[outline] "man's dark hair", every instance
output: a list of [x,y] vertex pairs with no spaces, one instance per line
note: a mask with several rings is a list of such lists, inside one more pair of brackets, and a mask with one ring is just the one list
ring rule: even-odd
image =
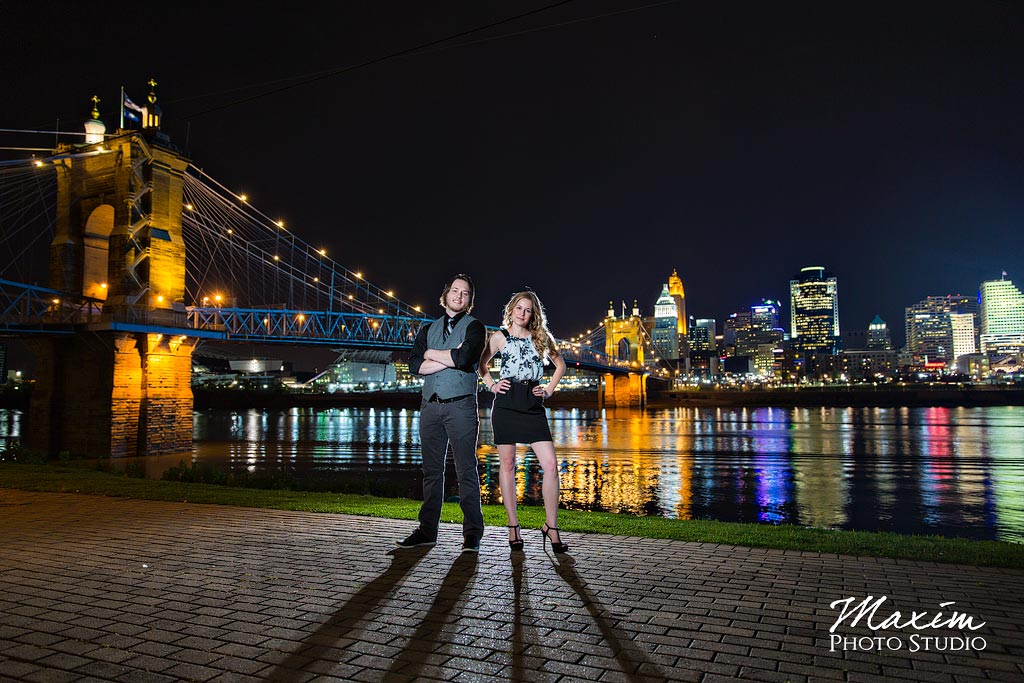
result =
[[466,309],[467,313],[471,311],[474,305],[475,299],[475,287],[471,278],[466,273],[461,273],[453,276],[446,281],[440,296],[440,304],[443,309],[446,305],[446,297],[455,281],[461,279],[468,283],[470,291],[469,303]]

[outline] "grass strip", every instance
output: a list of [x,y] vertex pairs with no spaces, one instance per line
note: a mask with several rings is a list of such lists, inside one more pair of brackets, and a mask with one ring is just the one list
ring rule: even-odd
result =
[[[831,530],[785,525],[768,525],[696,520],[681,520],[587,511],[560,510],[558,523],[563,531],[650,538],[834,554],[1024,569],[1024,544],[878,532]],[[226,505],[324,513],[335,513],[409,520],[416,519],[420,503],[414,500],[363,495],[283,490],[271,490],[135,478],[119,473],[65,465],[39,465],[0,463],[0,487],[41,492],[59,492],[177,502]],[[541,507],[522,506],[519,513],[523,528],[539,528],[545,518]],[[496,504],[482,507],[487,525],[503,526],[507,523],[504,508]],[[457,504],[445,503],[441,521],[461,523],[461,512]]]

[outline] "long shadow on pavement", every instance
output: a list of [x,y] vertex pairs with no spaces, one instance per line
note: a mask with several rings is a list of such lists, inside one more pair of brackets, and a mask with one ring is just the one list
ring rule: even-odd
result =
[[430,551],[429,547],[410,550],[391,551],[391,563],[385,571],[358,591],[306,640],[306,647],[300,646],[266,676],[266,680],[277,681],[284,683],[298,683],[309,680],[310,674],[305,668],[319,660],[338,661],[332,655],[352,642],[346,638],[359,622],[367,617],[376,607],[404,578],[417,563]]
[[523,595],[525,591],[524,561],[525,553],[512,553],[511,558],[513,586],[513,626],[511,648],[511,683],[523,683],[526,679],[523,655],[525,647],[524,639]]
[[417,679],[427,659],[435,649],[444,624],[458,602],[466,591],[476,571],[478,557],[476,553],[462,553],[457,557],[444,578],[435,598],[400,657],[394,660],[383,680],[388,681],[399,678],[413,680]]
[[553,563],[556,572],[578,595],[587,611],[594,620],[614,657],[618,662],[626,679],[632,683],[667,683],[670,679],[632,642],[622,640],[605,615],[607,611],[576,570],[575,561],[570,556],[555,556]]

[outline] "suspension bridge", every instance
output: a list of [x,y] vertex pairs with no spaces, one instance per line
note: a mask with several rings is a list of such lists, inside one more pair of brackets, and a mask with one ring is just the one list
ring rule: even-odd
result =
[[[36,358],[36,382],[29,416],[35,444],[50,452],[69,450],[122,453],[188,450],[191,437],[190,355],[198,341],[239,341],[280,344],[323,344],[338,348],[409,350],[420,329],[431,320],[422,310],[368,280],[260,210],[184,158],[159,128],[159,109],[152,103],[142,130],[119,130],[113,135],[94,132],[80,144],[63,144],[43,158],[0,161],[0,335],[27,338]],[[646,377],[663,373],[636,310],[634,324],[598,325],[589,336],[558,343],[569,366],[603,375],[603,392],[612,404],[642,403]],[[69,395],[97,394],[100,400],[83,402]]]

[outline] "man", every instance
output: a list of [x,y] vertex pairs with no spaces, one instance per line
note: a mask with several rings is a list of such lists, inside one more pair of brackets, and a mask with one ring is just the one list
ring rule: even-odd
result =
[[444,471],[448,444],[452,445],[463,515],[463,552],[478,552],[484,529],[480,498],[480,484],[476,452],[479,423],[477,400],[477,368],[486,337],[485,325],[469,315],[476,297],[472,281],[465,273],[450,278],[442,290],[440,302],[446,314],[420,330],[414,344],[409,366],[411,372],[425,377],[420,415],[420,433],[423,475],[423,502],[419,514],[419,527],[409,536],[396,544],[404,548],[435,545],[444,497]]

